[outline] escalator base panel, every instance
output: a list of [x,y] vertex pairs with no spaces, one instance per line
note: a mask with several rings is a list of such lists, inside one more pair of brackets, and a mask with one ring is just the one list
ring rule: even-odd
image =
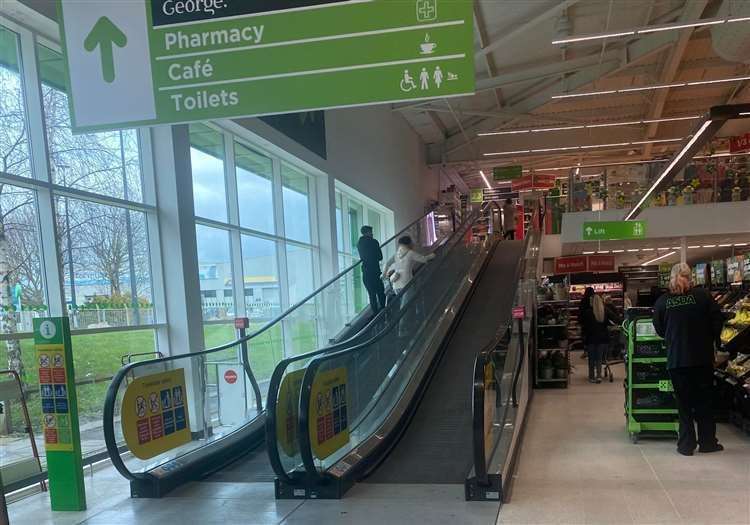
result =
[[290,484],[283,481],[277,478],[274,482],[276,500],[291,500],[319,499],[332,500],[341,499],[346,492],[354,485],[353,481],[336,478],[329,478],[322,483],[317,483],[306,480],[300,480]]
[[476,477],[466,479],[465,484],[465,497],[466,501],[503,501],[503,490],[501,478],[500,474],[489,474],[489,485],[480,484]]

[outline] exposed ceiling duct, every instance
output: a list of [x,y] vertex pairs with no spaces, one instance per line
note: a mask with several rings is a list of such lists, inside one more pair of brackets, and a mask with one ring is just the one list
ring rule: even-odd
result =
[[[712,42],[713,49],[716,54],[727,61],[750,64],[750,24],[743,23],[717,25],[711,28]],[[746,0],[725,0],[716,16],[723,17],[739,17],[750,16],[750,3]]]

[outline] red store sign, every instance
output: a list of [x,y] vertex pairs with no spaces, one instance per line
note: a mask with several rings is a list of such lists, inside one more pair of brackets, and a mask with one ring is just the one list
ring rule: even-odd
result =
[[743,135],[734,137],[730,137],[730,153],[750,151],[750,133],[746,133]]
[[558,274],[575,273],[586,272],[588,267],[587,264],[587,256],[572,256],[570,257],[560,257],[555,259],[555,273]]
[[592,272],[615,272],[615,255],[592,255],[588,257],[588,270]]

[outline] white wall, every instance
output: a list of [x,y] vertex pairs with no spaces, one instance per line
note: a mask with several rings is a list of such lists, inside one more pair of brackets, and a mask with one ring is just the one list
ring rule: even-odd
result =
[[[734,202],[665,207],[654,207],[645,209],[636,219],[646,221],[646,238],[653,238],[742,233],[750,232],[750,201]],[[599,212],[585,212],[567,213],[563,216],[561,233],[562,243],[582,242],[582,229],[584,221],[599,221],[622,220],[628,210],[608,210]]]
[[326,110],[327,159],[322,159],[274,129],[257,119],[243,119],[236,122],[298,158],[317,168],[329,176],[346,184],[393,211],[397,230],[420,216],[423,212],[426,200],[437,198],[439,180],[429,172],[425,162],[425,148],[419,137],[399,114],[394,112],[387,106],[368,106],[357,108]]

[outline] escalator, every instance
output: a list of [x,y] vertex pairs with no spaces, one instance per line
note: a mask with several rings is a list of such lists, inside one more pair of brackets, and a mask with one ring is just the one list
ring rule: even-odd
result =
[[[274,319],[252,330],[242,322],[238,325],[238,340],[200,352],[178,354],[127,364],[116,373],[106,394],[103,419],[105,441],[112,464],[129,481],[132,497],[160,497],[180,485],[192,480],[203,479],[210,481],[272,481],[274,477],[265,444],[269,407],[278,392],[277,369],[290,370],[306,365],[314,357],[342,350],[371,339],[381,331],[391,313],[387,308],[374,317],[366,304],[358,269],[359,261]],[[189,428],[183,430],[181,440],[172,435],[166,440],[167,430],[154,425],[152,418],[165,417],[169,406],[151,409],[156,416],[146,415],[146,403],[142,398],[144,414],[138,413],[137,432],[132,424],[127,432],[123,425],[123,413],[138,411],[132,395],[126,405],[129,387],[156,384],[174,370],[184,376],[185,408],[189,416]],[[385,259],[395,254],[397,237],[409,234],[422,252],[438,251],[453,234],[453,224],[428,212],[382,244]],[[288,355],[276,368],[269,368],[269,361],[279,354]],[[310,334],[301,339],[299,333]]]
[[[467,499],[494,499],[500,472],[507,477],[514,444],[519,440],[518,409],[518,384],[526,390],[528,383],[521,375],[528,373],[528,359],[524,364],[524,345],[510,345],[518,336],[511,328],[511,307],[528,299],[535,289],[523,275],[535,273],[539,249],[539,212],[525,241],[498,242],[490,235],[479,242],[473,234],[474,226],[482,220],[479,215],[466,222],[448,239],[437,258],[414,278],[400,298],[399,304],[385,316],[383,328],[369,340],[342,349],[314,356],[290,370],[276,369],[276,381],[269,391],[268,453],[276,475],[276,497],[282,499],[314,499],[341,498],[355,483],[378,484],[467,484]],[[296,387],[282,395],[276,393],[291,373]],[[277,398],[293,396],[295,403],[275,402]],[[520,332],[528,331],[529,321],[519,321]],[[493,399],[491,410],[485,406],[486,400]],[[481,492],[482,498],[468,497]]]

